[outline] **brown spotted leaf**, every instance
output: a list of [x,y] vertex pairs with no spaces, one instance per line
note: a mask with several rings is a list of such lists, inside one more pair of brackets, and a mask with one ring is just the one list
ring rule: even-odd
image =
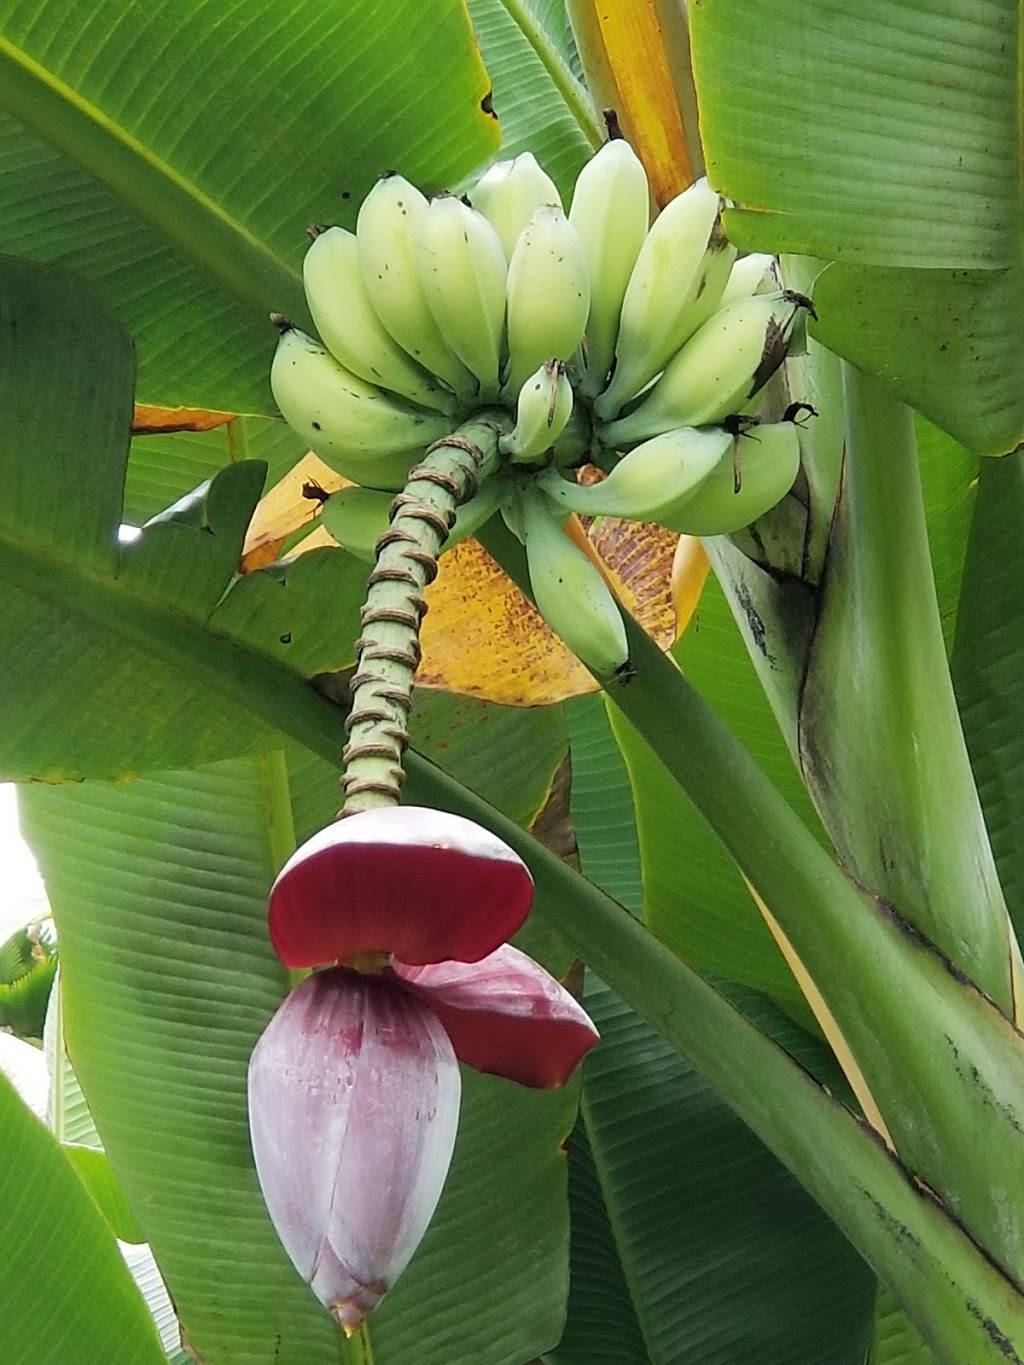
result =
[[137,436],[175,433],[180,431],[193,432],[208,431],[235,421],[236,413],[185,407],[166,407],[148,404],[136,404],[133,411],[132,434]]

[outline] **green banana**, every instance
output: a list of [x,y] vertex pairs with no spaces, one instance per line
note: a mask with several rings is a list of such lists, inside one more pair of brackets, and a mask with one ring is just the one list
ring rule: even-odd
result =
[[416,243],[423,235],[429,204],[419,190],[399,175],[390,175],[378,181],[360,207],[356,228],[361,272],[369,298],[384,327],[403,349],[430,372],[440,377],[461,399],[475,397],[478,386],[472,374],[448,348],[428,305],[419,272]]
[[563,364],[558,361],[548,361],[526,380],[518,395],[516,427],[498,440],[500,449],[514,463],[532,463],[543,457],[564,431],[573,409],[573,392]]
[[451,412],[454,406],[452,395],[398,345],[380,321],[363,282],[356,236],[341,227],[331,227],[317,234],[303,261],[304,286],[311,314],[322,340],[333,356],[356,376],[425,406]]
[[644,166],[625,140],[615,139],[605,144],[583,168],[577,179],[568,218],[581,240],[591,282],[591,301],[585,341],[586,364],[581,389],[591,398],[603,389],[614,357],[621,308],[626,290],[649,227],[649,188]]
[[619,449],[681,426],[701,426],[719,422],[728,415],[739,411],[758,392],[784,360],[797,321],[811,303],[801,295],[785,290],[741,299],[714,313],[671,360],[660,379],[632,412],[600,429],[602,443]]
[[539,165],[532,153],[526,152],[512,159],[497,162],[486,171],[469,194],[472,205],[488,219],[499,237],[507,260],[511,261],[517,240],[538,208],[544,205],[563,206],[556,185]]
[[777,260],[774,256],[762,253],[751,253],[735,262],[729,275],[726,286],[718,303],[718,308],[723,308],[738,300],[756,294],[777,291],[780,285]]
[[[323,505],[321,516],[324,527],[335,540],[357,558],[374,564],[376,558],[376,544],[389,526],[393,494],[379,490],[354,486],[342,489],[330,496]],[[500,475],[486,479],[473,497],[457,509],[455,521],[442,548],[442,552],[471,535],[497,512],[508,490],[507,481]]]
[[724,237],[719,223],[720,199],[703,178],[667,204],[647,233],[629,280],[622,303],[612,376],[607,388],[595,400],[595,410],[600,419],[608,421],[655,376],[716,307],[737,254]]
[[721,428],[682,428],[664,434],[638,446],[621,460],[603,481],[585,486],[565,480],[553,469],[542,471],[537,479],[538,486],[563,509],[592,516],[609,515],[637,520],[662,522],[685,506],[733,446],[733,437]]
[[452,195],[432,199],[416,242],[420,274],[428,306],[446,344],[478,381],[481,399],[497,397],[504,334],[507,269],[505,254],[495,231],[485,217]]
[[539,208],[519,237],[509,265],[507,287],[507,319],[509,358],[503,393],[509,398],[517,396],[524,383],[544,362],[552,358],[568,362],[584,335],[590,304],[590,281],[580,239],[560,208],[551,205]]
[[562,532],[564,517],[542,493],[527,486],[519,494],[519,524],[525,545],[532,591],[538,610],[559,637],[601,681],[608,681],[622,673],[628,663],[628,647],[622,617],[614,597],[596,565]]
[[360,483],[376,488],[399,489],[404,486],[408,469],[427,445],[447,434],[451,425],[440,413],[416,409],[374,387],[342,367],[324,347],[294,327],[288,326],[280,338],[271,369],[271,387],[280,411],[297,434],[336,471]]
[[320,515],[323,526],[335,541],[357,558],[374,564],[376,558],[375,545],[388,528],[393,495],[388,492],[351,485],[331,494],[323,504]]
[[800,452],[797,426],[792,420],[748,427],[735,436],[733,450],[722,457],[713,471],[701,484],[692,497],[661,521],[667,528],[685,534],[704,537],[733,533],[751,524],[781,501],[792,487],[800,468]]

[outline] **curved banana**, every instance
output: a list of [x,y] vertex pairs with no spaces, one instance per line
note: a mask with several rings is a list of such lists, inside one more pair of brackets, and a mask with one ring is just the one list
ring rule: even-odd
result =
[[451,195],[432,199],[417,241],[420,275],[428,306],[448,347],[477,379],[481,398],[495,398],[498,392],[504,334],[507,267],[504,252],[492,225],[479,213]]
[[732,533],[751,524],[782,500],[792,487],[800,468],[800,452],[797,426],[791,421],[752,426],[736,436],[734,450],[725,455],[692,496],[661,523],[669,529],[685,534],[704,537]]
[[360,265],[366,290],[379,319],[395,341],[422,366],[439,377],[461,398],[474,397],[478,386],[473,376],[448,348],[427,303],[418,268],[416,241],[422,236],[429,205],[419,190],[398,174],[380,179],[360,206],[356,228]]
[[515,463],[530,463],[544,456],[563,433],[573,409],[573,392],[563,364],[558,361],[549,361],[531,375],[519,392],[517,403],[517,419],[515,429],[499,439],[499,449]]
[[649,228],[649,187],[643,165],[625,139],[615,139],[605,144],[583,168],[577,179],[568,216],[581,241],[591,280],[591,301],[585,341],[586,366],[581,388],[591,398],[603,390],[615,352],[620,312],[628,283]]
[[600,419],[609,420],[656,375],[715,308],[737,254],[724,237],[719,222],[720,198],[702,178],[666,205],[649,230],[629,280],[622,303],[612,376],[607,389],[596,399],[595,409]]
[[525,545],[532,590],[538,610],[557,635],[600,680],[611,680],[628,664],[628,647],[621,612],[607,584],[596,566],[563,532],[564,515],[539,491],[526,486],[520,493],[520,523]]
[[398,345],[380,321],[363,282],[356,235],[340,227],[331,227],[318,234],[307,252],[303,264],[304,285],[310,311],[320,337],[334,358],[357,376],[421,404],[450,412],[454,406],[452,395]]
[[585,486],[565,480],[553,469],[540,472],[537,482],[547,495],[565,509],[592,516],[609,515],[637,520],[662,522],[685,506],[732,448],[734,438],[721,428],[682,428],[664,434],[638,446],[621,460],[603,481]]
[[[376,543],[389,527],[393,493],[353,485],[340,490],[330,496],[323,505],[321,516],[323,526],[336,541],[357,558],[373,564],[376,560]],[[442,552],[472,534],[498,511],[507,490],[507,482],[500,475],[486,479],[472,498],[457,509],[455,521],[443,546]]]
[[532,153],[526,152],[512,159],[497,162],[488,169],[470,192],[471,203],[493,226],[501,242],[507,260],[511,261],[517,240],[538,208],[544,205],[562,206],[561,197],[554,183],[538,163]]
[[590,306],[590,281],[580,239],[560,208],[546,205],[537,210],[516,243],[508,271],[507,292],[507,319],[509,358],[503,393],[509,397],[517,395],[528,378],[548,359],[568,361],[583,338]]
[[751,253],[735,262],[730,272],[726,286],[718,302],[718,308],[723,308],[738,300],[756,294],[777,291],[780,287],[777,259],[771,255],[760,253]]
[[802,296],[786,290],[741,299],[714,313],[673,358],[658,381],[633,412],[601,428],[601,441],[616,449],[681,426],[699,426],[714,423],[739,410],[759,391],[783,361],[799,316],[811,304]]
[[270,371],[273,395],[286,421],[304,441],[336,471],[360,483],[376,488],[399,489],[405,485],[407,470],[426,446],[448,433],[451,423],[439,413],[416,409],[374,387],[345,369],[318,342],[291,326],[281,335]]

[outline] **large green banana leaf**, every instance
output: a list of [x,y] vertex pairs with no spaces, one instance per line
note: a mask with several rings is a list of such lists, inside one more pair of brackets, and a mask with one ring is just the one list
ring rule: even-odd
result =
[[309,222],[352,222],[356,207],[376,176],[399,165],[414,180],[442,189],[466,173],[498,145],[497,124],[480,105],[489,86],[462,0],[397,0],[383,8],[371,0],[271,0],[230,12],[207,0],[139,7],[126,0],[105,0],[84,8],[65,0],[38,6],[7,0],[0,9],[0,111],[0,161],[6,171],[0,249],[73,265],[99,283],[137,337],[141,358],[140,401],[268,412],[267,362],[273,339],[263,320],[271,310],[304,316],[299,269]]
[[1024,693],[1021,664],[1024,647],[1024,602],[1021,589],[1024,564],[1024,456],[1017,454],[983,464],[961,601],[953,660],[954,681],[969,750],[1002,887],[1019,936],[1024,934]]
[[138,526],[214,476],[226,465],[246,460],[258,460],[267,464],[267,488],[276,484],[305,453],[306,447],[281,420],[256,417],[242,417],[206,432],[178,432],[137,436],[131,443],[124,493],[123,517],[127,524]]
[[[259,747],[275,734],[272,702],[263,723],[240,716],[229,695],[232,684],[243,685],[253,649],[278,657],[279,681],[351,662],[366,568],[333,548],[302,557],[291,570],[250,573],[228,592],[248,520],[263,483],[264,467],[254,461],[231,466],[177,518],[154,525],[137,541],[119,549],[117,542],[131,407],[131,352],[124,330],[82,285],[64,272],[6,258],[0,262],[0,564],[4,588],[5,744],[7,776],[102,776],[213,759]],[[235,664],[227,671],[201,663],[201,622],[237,645]],[[118,746],[133,716],[148,733],[147,743]],[[193,694],[197,672],[211,683],[201,702]],[[52,403],[53,375],[61,374],[61,403]]]
[[729,231],[739,243],[757,250],[798,252],[833,263],[816,284],[817,335],[836,351],[890,382],[896,393],[973,449],[993,453],[1012,449],[1024,433],[1024,362],[1018,342],[1024,310],[1019,14],[1018,0],[985,0],[965,7],[957,0],[873,0],[852,7],[835,0],[702,0],[692,11],[693,50],[709,176],[717,188],[745,206],[729,215]]
[[165,1358],[155,1329],[108,1226],[51,1135],[23,1103],[6,1077],[0,1074],[0,1231],[5,1249],[0,1261],[0,1357],[8,1365],[65,1365],[74,1360],[104,1361],[106,1365],[159,1365]]

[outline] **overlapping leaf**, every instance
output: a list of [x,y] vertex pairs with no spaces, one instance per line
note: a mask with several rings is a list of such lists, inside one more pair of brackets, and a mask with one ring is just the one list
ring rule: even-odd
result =
[[856,364],[887,379],[896,393],[975,451],[995,453],[1012,449],[1024,433],[1024,401],[1018,338],[1024,313],[1019,16],[1016,0],[985,0],[965,8],[955,0],[874,0],[853,8],[834,0],[698,0],[692,16],[702,126],[711,181],[741,206],[726,216],[736,242],[755,250],[802,252],[832,263],[815,289],[820,339]]
[[[351,660],[366,569],[339,550],[322,550],[291,570],[249,575],[225,595],[239,557],[245,527],[263,482],[263,466],[245,461],[222,471],[214,484],[124,548],[117,541],[131,410],[131,355],[127,336],[89,291],[61,271],[6,259],[0,265],[0,486],[0,580],[5,588],[0,643],[6,663],[3,774],[16,778],[102,776],[209,759],[257,748],[275,734],[272,699],[262,720],[239,713],[233,699],[259,654],[278,659],[277,680],[341,666]],[[235,641],[230,663],[211,664],[209,650],[216,637]],[[52,402],[53,375],[61,374],[61,402]]]
[[462,0],[443,0],[427,9],[416,0],[380,6],[368,0],[327,8],[313,0],[271,0],[254,9],[228,11],[211,0],[154,4],[141,11],[128,0],[107,0],[83,10],[66,0],[45,7],[11,0],[4,6],[0,55],[0,158],[6,189],[0,216],[0,249],[72,264],[99,284],[137,337],[141,356],[140,401],[250,413],[270,411],[266,369],[273,339],[263,321],[270,310],[304,313],[298,270],[310,221],[348,221],[377,174],[399,165],[412,179],[443,188],[465,174],[498,144],[497,126],[480,105],[489,85]]
[[162,1365],[164,1354],[150,1318],[101,1213],[40,1121],[30,1113],[7,1078],[0,1074],[0,1138],[5,1156],[0,1169],[0,1221],[5,1251],[0,1263],[0,1356],[11,1365],[64,1365],[72,1359],[103,1361],[111,1365]]

